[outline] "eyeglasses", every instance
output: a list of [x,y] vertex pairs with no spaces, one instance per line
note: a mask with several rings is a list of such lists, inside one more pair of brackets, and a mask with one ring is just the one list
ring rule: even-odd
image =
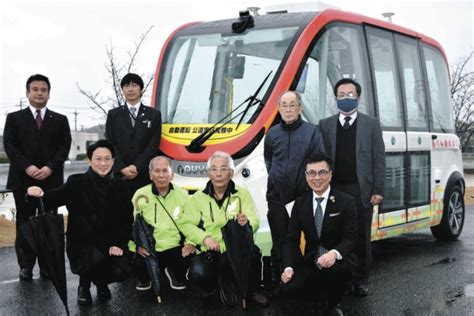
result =
[[358,97],[356,93],[350,92],[349,93],[345,94],[347,93],[341,93],[337,94],[337,99],[352,98],[356,98]]
[[293,110],[294,109],[300,105],[296,103],[291,103],[289,104],[283,104],[279,105],[279,107],[286,110],[287,109]]
[[318,175],[322,178],[324,178],[328,176],[330,172],[330,170],[322,169],[318,171],[314,170],[309,170],[305,171],[305,174],[310,178],[314,178]]
[[208,172],[215,173],[221,172],[224,173],[228,172],[232,169],[228,168],[217,168],[214,167],[207,170],[210,171]]
[[111,157],[98,157],[91,160],[95,161],[96,163],[100,163],[104,162],[108,163],[112,161],[114,159]]

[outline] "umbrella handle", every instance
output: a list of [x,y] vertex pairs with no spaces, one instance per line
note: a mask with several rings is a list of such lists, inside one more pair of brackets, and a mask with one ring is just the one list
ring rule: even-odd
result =
[[142,195],[137,196],[133,202],[134,208],[138,213],[138,201],[143,198],[147,204],[149,203],[149,199],[148,196],[142,194]]
[[45,209],[42,197],[38,197],[38,201],[39,207],[38,206],[39,212],[42,215],[46,213],[45,210]]

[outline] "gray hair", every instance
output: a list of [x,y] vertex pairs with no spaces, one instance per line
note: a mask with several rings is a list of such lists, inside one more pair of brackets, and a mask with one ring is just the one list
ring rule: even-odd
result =
[[169,167],[171,170],[172,172],[172,163],[171,159],[165,156],[157,156],[153,158],[152,158],[149,163],[149,170],[152,170],[154,166],[154,163],[159,160],[164,160],[168,163]]
[[208,171],[211,167],[212,161],[213,160],[217,158],[223,158],[227,160],[228,164],[228,168],[234,171],[235,169],[235,167],[234,162],[232,158],[228,153],[221,151],[217,151],[208,159],[207,163],[207,167]]
[[282,97],[287,93],[293,93],[295,96],[297,100],[298,105],[303,106],[303,103],[301,95],[299,92],[291,90],[286,90],[281,93],[278,99],[278,106],[280,106]]

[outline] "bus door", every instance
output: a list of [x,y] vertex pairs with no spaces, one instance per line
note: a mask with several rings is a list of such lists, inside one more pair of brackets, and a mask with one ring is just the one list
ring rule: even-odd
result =
[[407,162],[407,135],[405,131],[404,112],[402,100],[395,47],[392,33],[390,32],[370,27],[365,27],[368,49],[373,81],[375,102],[380,122],[383,131],[383,136],[386,149],[386,167],[385,194],[383,202],[379,207],[376,220],[379,229],[384,228],[396,227],[407,222],[407,216],[405,204],[407,180],[406,168]]
[[428,127],[428,116],[425,92],[425,83],[417,40],[387,31],[366,26],[366,32],[373,79],[375,98],[381,125],[384,132],[384,140],[386,148],[386,167],[385,196],[382,204],[379,209],[378,218],[379,237],[383,238],[386,234],[393,235],[398,234],[397,229],[403,229],[408,225],[426,224],[431,215],[430,202],[430,159],[431,137]]

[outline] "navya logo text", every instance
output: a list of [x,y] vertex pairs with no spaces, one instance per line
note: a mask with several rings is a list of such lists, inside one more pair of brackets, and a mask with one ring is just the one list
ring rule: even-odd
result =
[[185,164],[177,164],[176,168],[176,172],[181,175],[185,175],[190,176],[194,175],[201,176],[205,174],[206,172],[206,163],[189,163]]

